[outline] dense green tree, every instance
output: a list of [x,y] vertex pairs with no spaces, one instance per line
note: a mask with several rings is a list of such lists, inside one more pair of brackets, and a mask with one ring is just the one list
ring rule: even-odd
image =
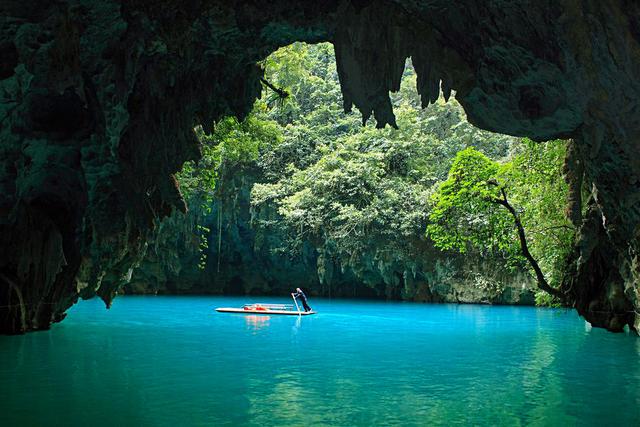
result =
[[383,146],[389,141],[363,137],[346,139],[325,152],[317,162],[303,169],[292,167],[290,175],[273,183],[255,184],[252,194],[252,202],[257,208],[266,203],[275,203],[281,216],[280,227],[285,227],[291,239],[289,249],[294,250],[307,241],[315,242],[318,248],[339,258],[354,268],[366,251],[377,252],[388,251],[393,242],[399,251],[406,252],[403,239],[420,237],[420,230],[425,226],[426,205],[429,187],[422,184],[423,171],[426,167],[424,159],[429,146],[424,141],[397,143],[392,148]]
[[572,225],[562,214],[567,195],[567,186],[562,179],[561,171],[566,145],[563,141],[553,141],[542,144],[525,141],[519,153],[509,162],[501,163],[494,161],[471,147],[461,151],[457,154],[446,181],[442,183],[432,197],[433,207],[429,215],[428,235],[439,248],[464,252],[472,248],[494,254],[503,254],[507,261],[516,264],[526,262],[533,271],[540,289],[556,297],[562,296],[550,283],[557,284],[559,280],[558,270],[572,239],[574,231]]
[[221,189],[220,175],[232,170],[239,165],[256,161],[261,148],[266,145],[277,145],[281,139],[281,132],[276,123],[250,116],[243,121],[239,121],[233,117],[229,117],[215,124],[213,132],[209,134],[204,133],[201,127],[196,128],[196,134],[201,144],[202,158],[197,162],[186,162],[177,177],[181,187],[182,194],[187,200],[198,197],[209,204],[216,188]]

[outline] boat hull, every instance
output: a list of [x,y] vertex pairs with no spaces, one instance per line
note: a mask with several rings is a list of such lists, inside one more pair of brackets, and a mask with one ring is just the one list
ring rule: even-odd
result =
[[314,311],[302,312],[287,310],[246,310],[242,308],[230,308],[222,307],[214,309],[218,312],[230,313],[251,314],[281,315],[298,315],[303,316],[315,314],[317,313]]

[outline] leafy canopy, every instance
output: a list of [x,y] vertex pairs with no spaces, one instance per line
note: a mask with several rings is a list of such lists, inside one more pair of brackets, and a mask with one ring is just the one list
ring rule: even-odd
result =
[[561,174],[567,144],[563,141],[552,141],[539,144],[525,139],[511,161],[502,163],[492,160],[471,147],[461,151],[456,155],[447,179],[438,188],[432,197],[432,207],[426,232],[438,248],[449,250],[455,250],[463,253],[472,248],[488,254],[501,254],[511,265],[522,265],[523,257],[513,216],[500,201],[506,198],[526,231],[526,239],[532,255],[537,261],[553,287],[557,287],[561,279],[561,267],[570,247],[575,231],[569,220],[563,214],[568,188]]

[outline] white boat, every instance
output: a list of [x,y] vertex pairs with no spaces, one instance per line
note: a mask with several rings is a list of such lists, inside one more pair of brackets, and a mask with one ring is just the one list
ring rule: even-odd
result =
[[261,303],[245,304],[242,308],[222,307],[214,309],[218,312],[232,313],[253,314],[284,315],[294,315],[303,316],[315,314],[317,313],[313,310],[309,311],[301,311],[296,299],[294,298],[295,306],[291,304],[275,304]]

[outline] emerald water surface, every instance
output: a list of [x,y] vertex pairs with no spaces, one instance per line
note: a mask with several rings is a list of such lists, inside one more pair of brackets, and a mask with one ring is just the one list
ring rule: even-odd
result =
[[[640,421],[640,340],[628,334],[613,334],[590,328],[572,311],[535,308],[323,300],[312,299],[311,306],[320,313],[308,317],[226,314],[213,312],[215,306],[240,306],[257,298],[179,297],[119,297],[108,312],[97,299],[80,303],[71,310],[67,319],[49,331],[11,337],[0,337],[0,415],[3,425],[346,425],[638,425]],[[288,302],[284,299],[258,299],[264,302]]]

